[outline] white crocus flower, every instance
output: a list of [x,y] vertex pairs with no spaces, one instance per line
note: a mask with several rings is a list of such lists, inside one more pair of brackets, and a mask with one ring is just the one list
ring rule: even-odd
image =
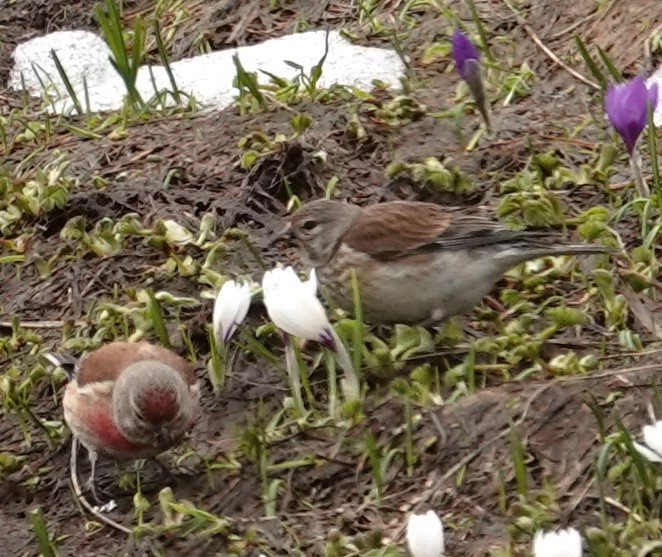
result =
[[291,266],[284,268],[275,268],[265,273],[262,283],[264,301],[269,317],[277,327],[292,336],[320,343],[332,351],[345,375],[348,396],[353,399],[360,399],[360,385],[347,350],[331,324],[324,308],[316,295],[317,285],[317,277],[313,269],[307,281],[301,281]]
[[412,557],[440,557],[444,552],[444,532],[443,525],[438,515],[434,511],[430,510],[424,514],[411,514],[408,519],[406,536],[407,538],[407,544]]
[[575,528],[569,528],[564,530],[560,530],[556,532],[548,532],[538,531],[534,537],[533,546],[533,551],[534,557],[581,557],[583,552],[582,547],[582,542],[580,534]]
[[662,463],[662,421],[658,421],[652,425],[645,425],[643,428],[643,435],[646,446],[634,442],[635,449],[644,457],[651,462]]
[[213,326],[215,339],[219,345],[226,345],[238,327],[244,321],[250,306],[251,300],[250,283],[237,284],[234,280],[229,280],[224,283],[217,296],[214,304],[213,319]]
[[309,281],[302,282],[291,266],[284,268],[275,268],[265,273],[262,282],[264,301],[269,316],[276,326],[292,336],[319,342],[333,349],[333,337],[331,324],[321,303],[316,296],[316,278],[314,274]]

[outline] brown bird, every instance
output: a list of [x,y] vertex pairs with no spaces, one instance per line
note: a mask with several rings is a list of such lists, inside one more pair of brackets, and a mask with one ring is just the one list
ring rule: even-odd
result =
[[87,448],[91,469],[88,486],[96,497],[94,489],[95,467],[99,452],[120,460],[142,459],[155,456],[179,443],[196,420],[199,410],[199,389],[190,364],[178,355],[162,347],[145,342],[116,341],[105,345],[81,358],[75,374],[66,387],[63,399],[64,417],[74,436]]
[[287,230],[297,238],[303,249],[305,262],[316,268],[320,283],[326,287],[335,303],[346,309],[352,309],[351,268],[356,270],[365,320],[374,323],[422,323],[439,322],[451,316],[468,312],[486,296],[507,270],[525,261],[549,255],[556,255],[611,252],[610,248],[597,245],[564,243],[559,239],[550,238],[548,233],[510,230],[483,216],[466,214],[466,209],[444,207],[429,203],[409,201],[398,201],[376,204],[365,208],[337,201],[317,200],[304,205],[290,217]]

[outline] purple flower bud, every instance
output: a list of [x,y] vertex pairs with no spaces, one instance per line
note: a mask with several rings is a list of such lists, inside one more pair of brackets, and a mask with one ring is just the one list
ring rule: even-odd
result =
[[647,108],[649,101],[654,111],[657,105],[658,95],[657,83],[648,88],[642,76],[638,76],[626,82],[608,86],[605,96],[605,108],[609,121],[624,141],[630,155],[632,155],[637,141],[647,124]]
[[458,30],[453,33],[451,40],[452,48],[452,55],[459,73],[466,81],[469,74],[469,67],[480,60],[480,54],[477,48],[465,34]]
[[318,342],[330,350],[335,353],[337,348],[336,343],[336,338],[330,328],[325,328],[318,340]]
[[489,112],[489,105],[485,95],[481,73],[480,54],[476,47],[467,36],[457,29],[453,34],[451,39],[452,47],[452,55],[459,73],[468,86],[479,110],[488,129],[491,129],[491,124]]

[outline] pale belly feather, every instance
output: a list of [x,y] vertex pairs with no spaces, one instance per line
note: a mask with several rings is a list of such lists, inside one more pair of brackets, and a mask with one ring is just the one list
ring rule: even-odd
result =
[[[415,323],[431,319],[442,320],[450,316],[467,312],[479,303],[512,264],[512,254],[500,253],[496,258],[493,250],[489,254],[457,250],[437,253],[435,257],[427,259],[427,266],[412,264],[419,262],[412,258],[395,260],[388,263],[388,279],[384,275],[384,269],[364,257],[357,269],[365,321],[378,323]],[[345,309],[352,309],[351,283],[350,272],[338,273],[331,268],[326,268],[319,271],[321,282],[329,286],[333,295],[333,301]],[[352,254],[356,265],[356,254]]]

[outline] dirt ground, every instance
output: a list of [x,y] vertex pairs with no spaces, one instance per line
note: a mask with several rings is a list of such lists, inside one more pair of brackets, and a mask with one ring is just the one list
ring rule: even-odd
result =
[[[525,167],[532,150],[553,150],[564,142],[561,131],[579,127],[595,94],[542,51],[541,43],[564,63],[587,75],[572,35],[578,28],[587,44],[600,45],[629,76],[646,70],[642,42],[662,21],[659,0],[612,2],[600,11],[595,0],[531,0],[521,12],[526,24],[502,1],[484,0],[476,3],[489,34],[507,33],[518,46],[518,55],[537,75],[531,95],[498,112],[499,140],[463,151],[449,123],[426,115],[401,127],[387,128],[366,111],[359,114],[368,135],[359,141],[347,135],[347,111],[341,103],[303,104],[297,109],[313,117],[311,129],[247,173],[238,166],[237,142],[251,130],[289,133],[290,111],[274,110],[240,117],[235,110],[183,118],[162,118],[129,127],[126,137],[89,140],[60,130],[36,157],[46,163],[58,149],[72,162],[68,170],[84,184],[63,208],[42,219],[40,236],[30,246],[29,257],[72,253],[72,245],[58,235],[65,222],[78,214],[92,221],[136,212],[153,219],[173,217],[197,229],[201,214],[212,212],[221,217],[220,227],[245,229],[267,263],[297,259],[296,250],[271,244],[272,233],[280,228],[287,198],[284,179],[303,200],[320,197],[330,177],[339,176],[341,197],[363,204],[400,197],[458,203],[493,202],[495,184]],[[371,477],[365,457],[342,448],[336,431],[322,428],[278,440],[269,450],[275,462],[315,454],[317,464],[283,474],[286,490],[273,519],[265,519],[260,474],[254,462],[241,461],[241,467],[196,473],[196,456],[183,458],[188,470],[176,471],[169,483],[177,497],[233,521],[228,535],[133,541],[108,528],[87,530],[68,483],[68,442],[53,445],[35,428],[29,446],[14,415],[6,414],[0,424],[0,449],[24,456],[21,467],[0,481],[0,554],[10,556],[37,556],[28,512],[40,506],[51,531],[59,537],[60,556],[214,555],[232,545],[232,533],[243,537],[254,528],[269,542],[271,555],[289,555],[297,548],[310,557],[324,554],[325,544],[336,535],[355,535],[381,529],[388,538],[402,540],[404,510],[432,507],[442,510],[442,518],[452,526],[448,555],[483,556],[508,537],[509,517],[500,509],[496,476],[513,482],[509,429],[514,423],[527,445],[533,482],[551,482],[563,503],[562,523],[580,526],[591,521],[597,503],[590,479],[598,433],[596,421],[585,402],[591,397],[604,401],[616,387],[623,393],[607,410],[631,425],[645,422],[650,385],[662,358],[654,353],[643,357],[615,355],[611,369],[596,376],[556,381],[540,379],[490,386],[457,402],[434,409],[420,409],[414,439],[426,449],[412,476],[399,467],[387,471],[387,495],[380,504],[364,504]],[[17,315],[25,322],[84,320],[94,299],[111,298],[116,284],[126,286],[152,268],[152,287],[195,298],[196,284],[158,270],[164,254],[141,241],[106,259],[62,257],[46,281],[28,260],[18,276],[13,265],[0,265],[1,334],[9,334],[8,316]],[[179,30],[170,53],[173,60],[196,54],[190,36],[203,33],[215,50],[253,43],[292,32],[302,18],[313,28],[342,27],[359,32],[363,44],[386,45],[386,39],[360,32],[356,2],[292,0],[269,12],[265,2],[195,2],[196,27]],[[205,414],[190,443],[199,458],[230,458],[240,442],[238,431],[247,424],[263,421],[279,408],[286,386],[275,371],[240,354],[226,390],[215,396],[207,386],[204,395]],[[97,29],[89,0],[23,0],[0,7],[0,101],[19,106],[18,94],[4,89],[15,44],[58,29]],[[421,8],[417,25],[402,44],[417,79],[425,82],[416,99],[430,109],[443,111],[457,84],[456,74],[446,71],[448,60],[423,65],[419,60],[423,47],[448,32],[447,21]],[[388,180],[383,169],[394,160],[410,160],[447,154],[476,181],[479,190],[469,198],[451,199],[402,179]],[[383,444],[401,435],[402,403],[377,384],[364,421],[351,436],[358,438],[370,431]],[[260,276],[263,266],[239,240],[223,260],[224,271]],[[132,510],[131,489],[117,495],[117,465],[105,461],[100,467],[101,485],[112,491],[120,507],[110,515],[119,521]],[[185,323],[202,355],[209,352],[203,325],[211,319],[211,303],[184,313]],[[33,412],[42,419],[59,419],[61,391],[47,383]],[[599,201],[600,194],[587,187],[564,192],[569,206],[579,210]],[[148,463],[143,490],[153,497],[163,485]],[[2,165],[19,164],[29,147],[22,146],[2,155]],[[383,18],[393,17],[404,3],[386,0],[377,9]],[[585,129],[574,137],[578,145],[593,145],[595,132]],[[141,12],[149,2],[125,2],[128,16]],[[328,166],[320,167],[312,155],[320,149],[330,154]],[[41,331],[57,350],[61,331]],[[451,2],[451,8],[471,21],[465,3]],[[256,556],[261,550],[248,544],[239,554]],[[264,317],[257,307],[248,318],[257,325]],[[105,187],[94,185],[92,177],[103,177]],[[202,379],[206,376],[202,359],[197,369]],[[585,162],[578,153],[569,165]],[[638,40],[624,40],[635,29]],[[178,330],[170,331],[176,346]],[[26,481],[38,473],[37,484]]]

